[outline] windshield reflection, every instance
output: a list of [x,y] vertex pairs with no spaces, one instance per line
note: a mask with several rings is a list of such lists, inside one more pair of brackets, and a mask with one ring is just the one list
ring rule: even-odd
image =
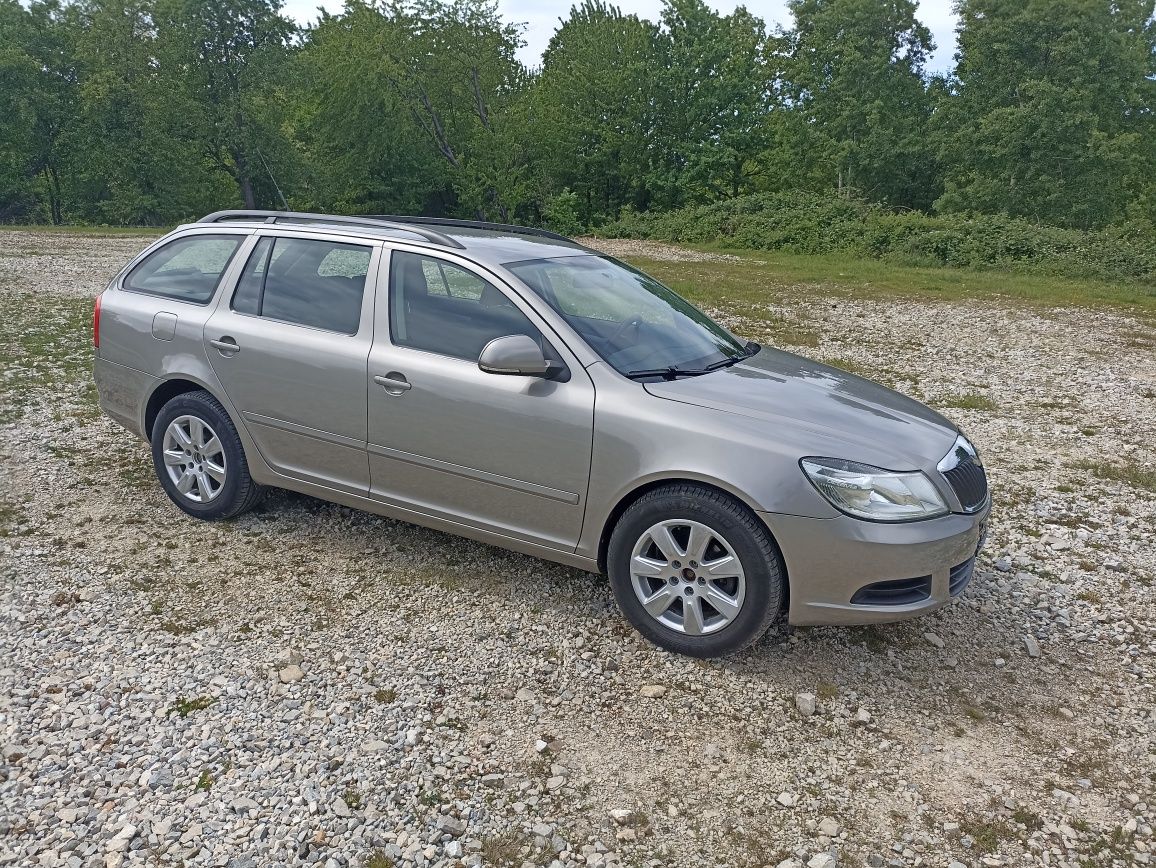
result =
[[681,297],[643,273],[607,256],[592,254],[530,260],[505,265],[569,323],[604,360],[623,374],[651,371],[696,371],[746,355],[744,343]]

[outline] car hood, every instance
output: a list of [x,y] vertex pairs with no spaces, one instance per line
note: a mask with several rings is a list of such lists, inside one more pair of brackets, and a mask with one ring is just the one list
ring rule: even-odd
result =
[[913,462],[919,466],[935,465],[949,450],[959,432],[954,423],[918,401],[857,375],[783,351],[763,346],[757,354],[738,363],[705,375],[645,384],[646,391],[657,397],[714,409],[772,423],[777,430],[788,424],[796,435],[814,432],[816,444],[833,439],[847,444],[846,454],[831,456],[877,464],[892,470],[912,469]]

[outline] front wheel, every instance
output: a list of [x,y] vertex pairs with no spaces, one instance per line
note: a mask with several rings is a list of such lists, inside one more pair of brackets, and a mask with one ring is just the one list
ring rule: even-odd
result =
[[625,511],[612,532],[607,558],[609,578],[620,609],[637,630],[654,643],[670,651],[696,657],[724,656],[742,650],[764,635],[780,611],[785,589],[785,573],[779,553],[768,530],[745,505],[726,494],[701,485],[681,484],[661,487],[645,494]]
[[264,491],[250,476],[242,444],[233,423],[222,405],[207,391],[194,391],[177,395],[163,406],[153,425],[151,441],[155,472],[169,498],[186,513],[205,520],[219,520],[232,518],[252,508]]

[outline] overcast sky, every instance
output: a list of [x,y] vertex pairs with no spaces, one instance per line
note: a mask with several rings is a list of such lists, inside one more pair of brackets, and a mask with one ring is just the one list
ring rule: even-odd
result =
[[[525,25],[524,38],[526,43],[519,55],[526,65],[536,66],[560,18],[567,15],[572,4],[569,0],[545,3],[534,0],[499,0],[499,8],[506,19]],[[955,17],[952,11],[952,0],[920,0],[918,13],[921,21],[932,31],[937,48],[929,64],[930,71],[945,71],[950,69],[955,48]],[[319,5],[334,14],[343,8],[343,0],[285,0],[284,11],[303,25],[315,20]],[[754,14],[763,18],[770,25],[790,23],[785,0],[748,0],[743,4]],[[617,0],[616,4],[627,14],[635,13],[644,18],[657,21],[662,4],[661,0]],[[709,5],[728,14],[738,3],[727,0],[708,0]]]

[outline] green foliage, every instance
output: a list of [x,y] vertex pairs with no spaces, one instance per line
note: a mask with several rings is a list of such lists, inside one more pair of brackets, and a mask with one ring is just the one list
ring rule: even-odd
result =
[[558,25],[538,70],[520,63],[521,27],[502,18],[495,0],[353,0],[302,30],[269,0],[0,0],[0,221],[168,225],[224,206],[279,207],[343,212],[444,214],[545,225],[570,233],[614,222],[618,230],[789,251],[857,251],[914,262],[1017,267],[1129,277],[1148,275],[1156,206],[1156,0],[960,0],[960,53],[952,74],[928,79],[924,65],[934,46],[912,0],[789,0],[792,26],[771,29],[743,7],[723,16],[702,0],[666,0],[655,22],[626,14],[605,0],[581,0]]
[[543,208],[543,216],[546,227],[561,234],[572,236],[582,234],[583,228],[579,215],[581,209],[577,193],[565,188],[563,191],[547,200]]
[[[807,178],[815,188],[853,190],[874,201],[924,209],[931,204],[936,187],[934,158],[925,135],[932,107],[924,78],[924,64],[934,45],[929,31],[915,18],[915,0],[791,0],[789,5],[797,23],[793,30],[780,34],[773,45],[780,102],[793,110],[771,114],[770,122],[776,133],[776,146],[788,163],[783,167],[788,178]],[[781,188],[791,182],[773,178],[767,184]]]
[[551,38],[531,97],[537,121],[527,131],[538,142],[540,175],[547,190],[572,190],[578,198],[580,219],[585,223],[617,212],[626,205],[642,208],[649,204],[649,145],[655,123],[656,108],[653,101],[655,82],[663,63],[659,50],[659,28],[597,0],[587,0],[574,8]]
[[1152,190],[1152,171],[1156,166],[1156,129],[1152,116],[1156,94],[1156,33],[1152,0],[1136,0],[1107,4],[1092,0],[964,0],[959,5],[960,20],[958,68],[942,94],[936,126],[946,172],[946,188],[936,207],[941,210],[1003,213],[1058,225],[1083,228],[1103,226],[1124,219],[1139,189]]
[[601,228],[601,234],[809,254],[849,254],[918,265],[1000,269],[1037,273],[1156,283],[1156,234],[1149,225],[1129,224],[1091,232],[1042,226],[1019,218],[969,214],[930,216],[914,212],[896,214],[878,205],[839,196],[798,193],[760,194],[661,214],[625,212],[619,220]]

